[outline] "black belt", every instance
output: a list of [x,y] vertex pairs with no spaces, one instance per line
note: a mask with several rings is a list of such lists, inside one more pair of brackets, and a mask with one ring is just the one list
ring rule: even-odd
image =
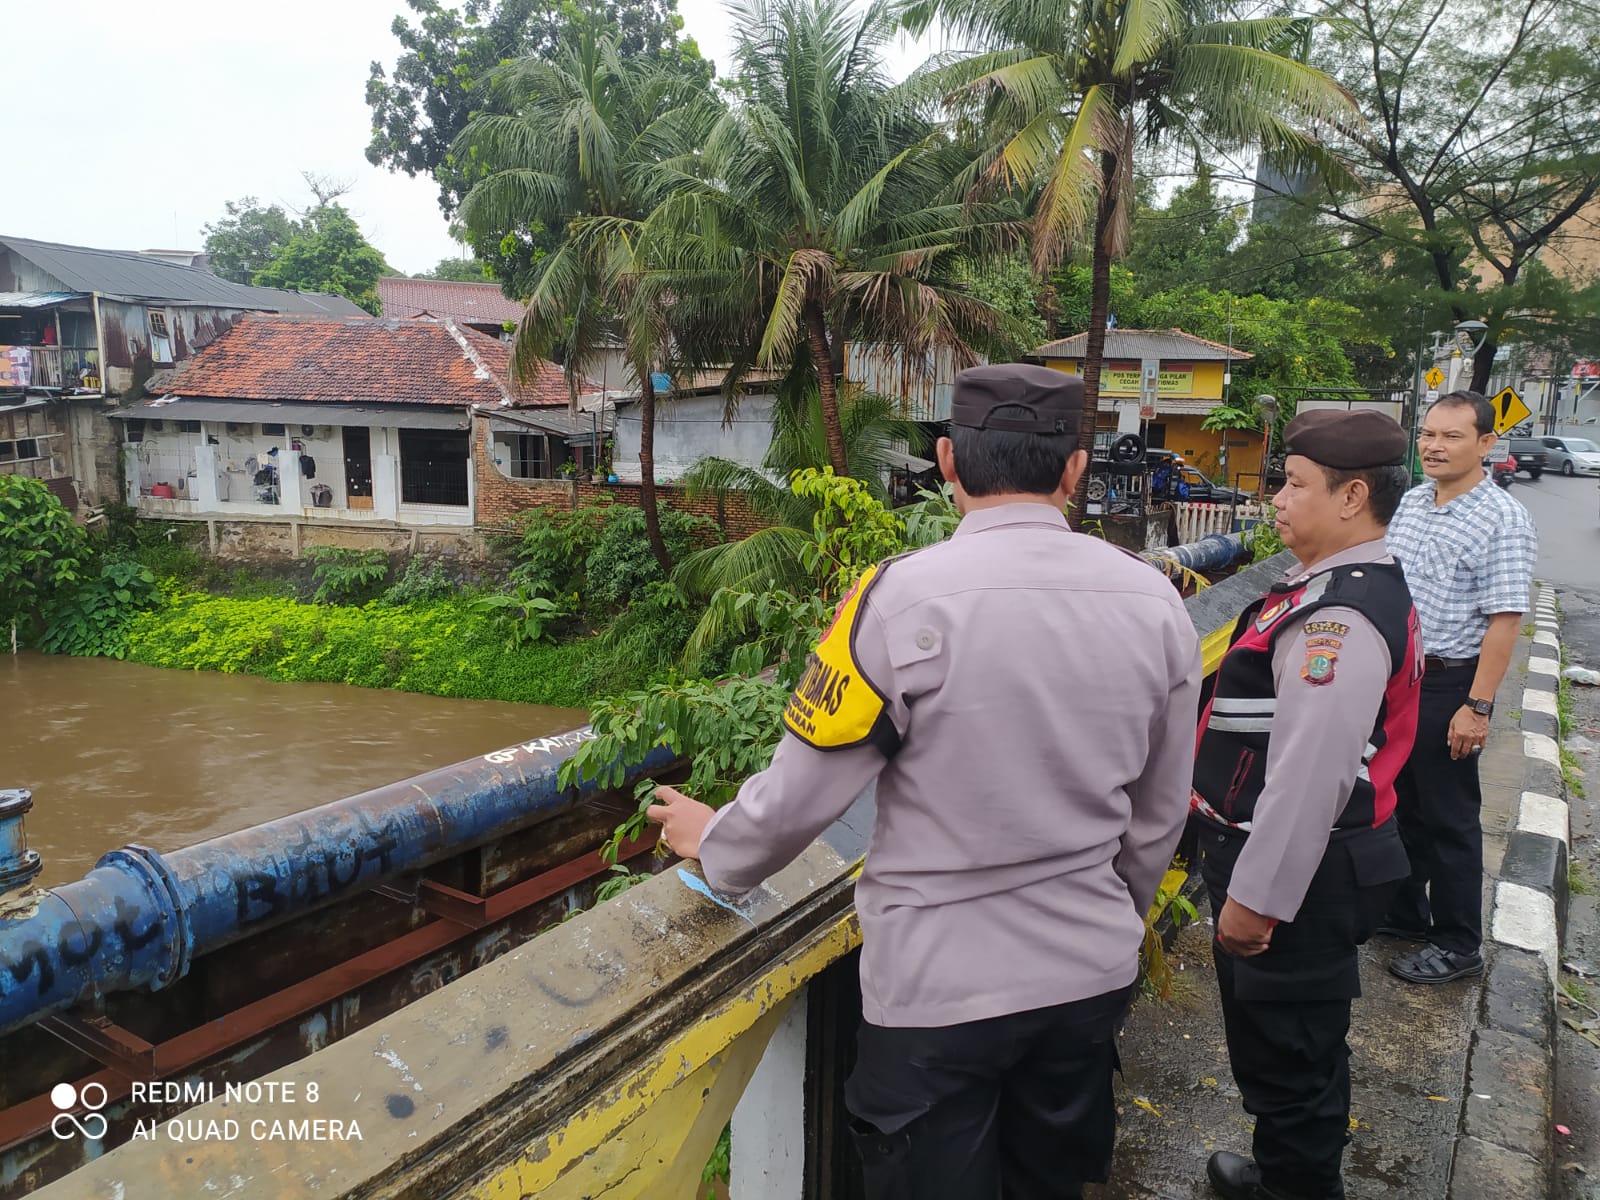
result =
[[1477,655],[1467,658],[1450,658],[1428,655],[1425,659],[1425,670],[1430,671],[1447,670],[1472,666],[1476,666],[1479,660]]

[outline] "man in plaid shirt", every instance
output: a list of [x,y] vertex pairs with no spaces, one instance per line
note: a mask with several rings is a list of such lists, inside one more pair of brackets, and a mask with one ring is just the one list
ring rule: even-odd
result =
[[1433,984],[1481,973],[1483,847],[1480,814],[1479,755],[1487,738],[1494,697],[1507,669],[1529,601],[1537,546],[1537,531],[1526,509],[1489,479],[1481,464],[1496,442],[1493,406],[1478,392],[1458,391],[1443,395],[1427,412],[1418,442],[1426,481],[1406,494],[1387,532],[1387,546],[1402,566],[1421,622],[1425,667],[1415,748],[1396,783],[1398,826],[1411,863],[1411,874],[1378,932],[1422,943],[1421,948],[1393,959],[1390,971],[1411,983]]

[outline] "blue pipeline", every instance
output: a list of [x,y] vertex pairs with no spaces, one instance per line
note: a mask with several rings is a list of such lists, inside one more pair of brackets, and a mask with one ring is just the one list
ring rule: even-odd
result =
[[1175,574],[1170,563],[1195,571],[1221,570],[1235,563],[1248,553],[1243,534],[1212,534],[1198,541],[1168,548],[1143,552],[1141,557],[1169,575]]
[[[0,1035],[97,997],[146,986],[158,990],[185,976],[193,959],[309,911],[556,815],[601,789],[593,783],[562,790],[557,781],[559,767],[593,736],[588,728],[539,739],[163,855],[135,844],[107,853],[82,880],[43,892],[29,915],[0,920]],[[676,756],[661,746],[644,761],[627,769],[630,782],[672,763]]]

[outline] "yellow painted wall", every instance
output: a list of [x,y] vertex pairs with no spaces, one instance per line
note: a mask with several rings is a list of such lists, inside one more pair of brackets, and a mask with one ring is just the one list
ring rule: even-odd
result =
[[1209,477],[1214,477],[1219,468],[1219,454],[1224,438],[1231,442],[1246,442],[1244,446],[1230,445],[1228,460],[1228,482],[1233,485],[1242,472],[1246,477],[1238,484],[1246,490],[1254,490],[1259,481],[1262,447],[1262,437],[1259,431],[1242,430],[1208,431],[1201,429],[1203,415],[1180,415],[1165,415],[1158,418],[1165,427],[1165,448],[1182,455],[1187,462]]

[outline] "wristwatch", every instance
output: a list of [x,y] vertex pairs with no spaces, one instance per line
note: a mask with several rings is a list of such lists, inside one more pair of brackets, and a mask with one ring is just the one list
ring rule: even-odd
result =
[[1494,710],[1494,702],[1490,700],[1477,699],[1469,696],[1467,704],[1475,714],[1486,716],[1491,716]]

